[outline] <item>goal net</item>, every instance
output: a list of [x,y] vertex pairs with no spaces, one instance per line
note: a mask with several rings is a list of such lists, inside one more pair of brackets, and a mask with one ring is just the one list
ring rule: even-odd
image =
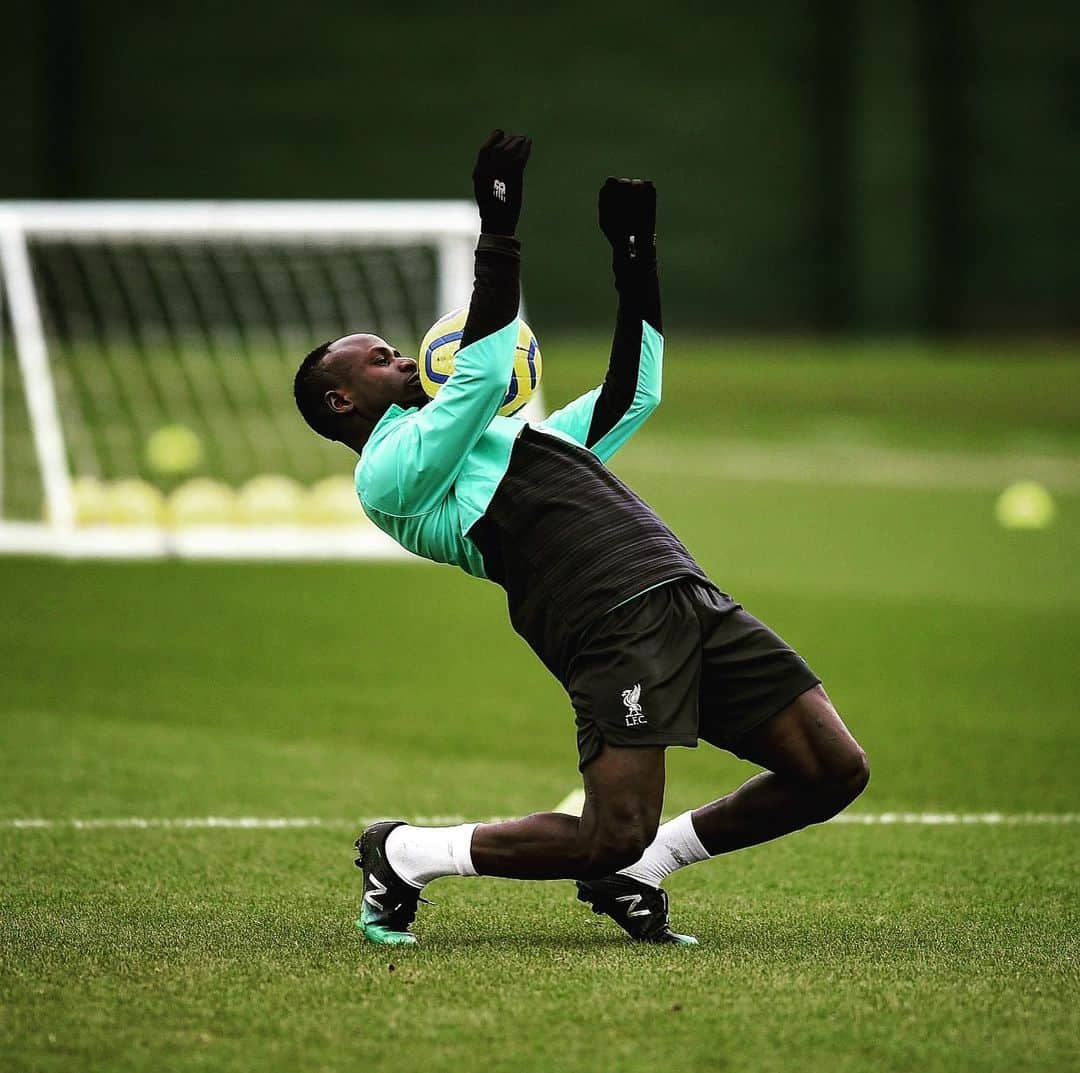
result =
[[[275,558],[387,556],[406,553],[367,522],[352,490],[353,452],[315,436],[300,419],[292,399],[292,377],[302,356],[319,342],[353,331],[371,331],[411,354],[435,318],[468,300],[478,219],[467,202],[106,203],[0,203],[0,552],[70,556]],[[543,414],[536,396],[521,416],[531,420]]]

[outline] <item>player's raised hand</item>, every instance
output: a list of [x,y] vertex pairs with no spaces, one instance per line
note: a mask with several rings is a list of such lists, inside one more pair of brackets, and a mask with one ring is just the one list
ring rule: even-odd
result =
[[484,233],[512,236],[515,231],[522,204],[523,173],[532,148],[532,140],[526,136],[509,134],[500,129],[493,130],[479,150],[473,173],[474,191]]
[[645,260],[655,256],[656,224],[656,191],[652,182],[647,180],[608,177],[599,192],[598,204],[599,226],[614,249],[615,254],[632,260]]

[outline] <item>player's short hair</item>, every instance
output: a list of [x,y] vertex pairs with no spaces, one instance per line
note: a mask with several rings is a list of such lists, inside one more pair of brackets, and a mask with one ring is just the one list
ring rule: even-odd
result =
[[339,441],[340,415],[331,410],[325,399],[326,392],[337,387],[338,383],[323,361],[334,340],[329,340],[320,344],[307,354],[299,366],[294,379],[294,397],[298,408],[308,425],[318,434],[332,441]]

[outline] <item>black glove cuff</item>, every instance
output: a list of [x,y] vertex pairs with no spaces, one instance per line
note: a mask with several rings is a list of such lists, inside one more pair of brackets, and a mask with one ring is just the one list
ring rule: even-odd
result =
[[520,203],[516,205],[510,202],[502,204],[490,199],[486,199],[478,205],[481,221],[481,231],[485,233],[506,236],[514,236],[520,211]]
[[657,332],[662,332],[659,285],[656,252],[655,247],[651,245],[632,260],[627,254],[616,253],[613,258],[613,266],[616,290],[619,296],[619,317],[629,316],[634,319],[640,318],[649,323]]
[[516,238],[511,236],[496,234],[480,233],[476,248],[476,252],[496,252],[520,260],[521,242]]
[[646,247],[637,251],[637,256],[632,259],[626,251],[613,251],[612,265],[617,288],[621,289],[625,285],[633,286],[638,285],[650,275],[654,275],[657,271],[657,259],[655,246],[651,244]]

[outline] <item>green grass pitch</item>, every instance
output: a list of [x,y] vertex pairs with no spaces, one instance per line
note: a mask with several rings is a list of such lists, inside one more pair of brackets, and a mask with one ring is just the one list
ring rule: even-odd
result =
[[[416,950],[365,947],[353,927],[360,880],[350,861],[360,818],[381,815],[494,817],[551,808],[577,785],[572,714],[565,696],[507,625],[501,593],[447,569],[418,565],[90,564],[0,560],[0,850],[0,1068],[7,1070],[609,1070],[1046,1071],[1078,1068],[1080,880],[1080,663],[1080,365],[1059,359],[841,352],[783,358],[766,345],[701,346],[669,349],[663,407],[614,466],[671,524],[715,579],[804,652],[871,756],[872,785],[852,810],[1072,815],[1075,822],[948,826],[831,824],[689,869],[669,880],[675,925],[702,938],[698,949],[637,949],[574,900],[572,884],[443,879],[420,912]],[[708,747],[669,753],[668,814],[725,793],[753,769]],[[996,491],[1023,475],[1047,482],[1060,514],[1044,532],[1005,532],[992,519]],[[603,367],[603,344],[546,348],[549,405],[589,386]],[[66,820],[309,817],[323,825],[296,829],[76,827]],[[36,829],[12,825],[27,817],[63,822]]]

